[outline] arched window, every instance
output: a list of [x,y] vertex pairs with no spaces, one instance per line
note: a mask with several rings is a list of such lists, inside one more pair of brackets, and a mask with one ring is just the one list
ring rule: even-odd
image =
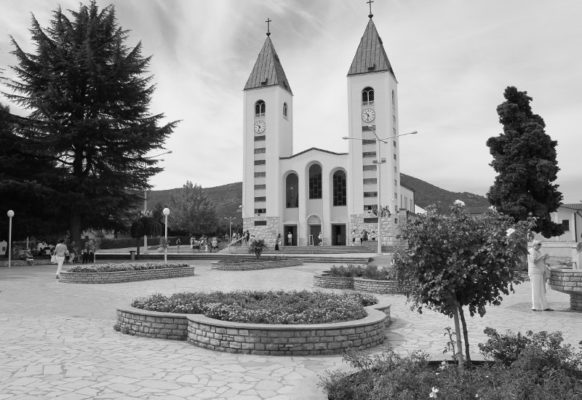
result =
[[369,105],[374,104],[374,89],[370,87],[367,87],[362,90],[362,104],[365,105]]
[[262,100],[258,100],[255,104],[255,115],[256,117],[260,117],[265,115],[265,102]]
[[288,115],[288,107],[286,101],[283,105],[283,115],[286,119]]
[[322,199],[322,179],[321,166],[318,164],[313,164],[309,169],[309,199]]
[[333,173],[333,206],[345,206],[347,203],[346,198],[347,200],[346,194],[347,190],[346,189],[346,176],[344,171],[340,170]]
[[297,174],[293,173],[287,176],[286,181],[286,208],[298,208],[298,178]]

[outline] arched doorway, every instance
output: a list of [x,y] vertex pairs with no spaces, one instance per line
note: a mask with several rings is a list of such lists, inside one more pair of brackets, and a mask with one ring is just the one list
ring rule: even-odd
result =
[[322,233],[321,219],[316,215],[311,215],[307,220],[308,229],[307,238],[307,244],[317,246],[322,244],[323,238],[320,234]]

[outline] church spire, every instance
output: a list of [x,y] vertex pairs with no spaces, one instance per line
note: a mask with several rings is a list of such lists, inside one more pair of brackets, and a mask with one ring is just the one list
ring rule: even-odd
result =
[[353,75],[385,71],[389,71],[395,78],[395,75],[385,51],[383,44],[372,19],[371,6],[370,2],[370,8],[369,21],[360,42],[348,73],[348,76]]
[[278,56],[270,38],[269,24],[271,20],[267,19],[268,28],[267,33],[267,37],[254,65],[253,69],[245,85],[244,90],[247,90],[272,86],[280,86],[286,90],[291,94],[293,94]]

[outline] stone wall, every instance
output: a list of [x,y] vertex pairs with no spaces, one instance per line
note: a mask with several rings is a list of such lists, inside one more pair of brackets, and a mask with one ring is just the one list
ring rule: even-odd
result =
[[355,290],[359,291],[376,293],[381,294],[398,294],[403,293],[397,281],[389,280],[375,280],[360,278],[353,278],[353,285]]
[[166,313],[145,311],[147,310],[131,309],[127,310],[117,309],[117,322],[116,329],[123,333],[133,335],[146,337],[176,340],[186,340],[187,334],[188,321],[185,314]]
[[[274,249],[276,240],[278,234],[283,232],[279,232],[279,217],[252,217],[250,218],[243,218],[243,231],[248,230],[250,234],[255,236],[256,239],[263,239],[270,250]],[[266,221],[266,225],[255,226],[255,221]]]
[[386,328],[390,322],[390,306],[384,303],[366,307],[367,317],[359,320],[325,324],[297,325],[276,325],[239,323],[212,319],[200,314],[176,314],[162,313],[131,308],[117,310],[118,322],[115,328],[121,332],[141,336],[179,340],[185,340],[197,346],[217,351],[236,353],[267,355],[316,355],[339,354],[348,349],[368,349],[384,342]]
[[194,266],[179,267],[141,270],[134,270],[114,272],[61,272],[59,281],[62,283],[101,284],[115,283],[157,279],[163,279],[194,276]]
[[570,301],[571,309],[577,311],[582,311],[582,270],[578,269],[569,269],[565,268],[563,269],[552,269],[549,283],[552,289],[565,293],[570,294]]
[[354,281],[352,277],[338,277],[329,275],[324,273],[324,274],[314,276],[314,285],[318,287],[326,288],[343,289],[354,289]]
[[[400,238],[402,227],[406,225],[408,214],[407,210],[401,210],[396,214],[394,214],[389,217],[385,217],[381,218],[381,233],[382,246],[402,246],[403,242]],[[368,218],[368,216],[364,214],[355,214],[350,215],[349,232],[347,232],[347,238],[348,244],[351,244],[353,236],[352,233],[355,229],[356,234],[360,233],[365,229],[369,235],[372,231],[378,234],[378,226],[377,222],[369,223],[364,222],[364,218]]]

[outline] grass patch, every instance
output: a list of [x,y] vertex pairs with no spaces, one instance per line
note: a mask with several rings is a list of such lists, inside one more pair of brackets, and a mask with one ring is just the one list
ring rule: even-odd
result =
[[134,300],[131,305],[136,308],[154,311],[175,313],[202,314],[208,317],[226,321],[237,322],[273,324],[309,324],[328,323],[361,319],[367,315],[363,307],[378,303],[377,299],[370,295],[356,293],[344,294],[335,294],[319,292],[305,291],[251,291],[196,293],[178,293],[168,297],[158,294],[145,298]]

